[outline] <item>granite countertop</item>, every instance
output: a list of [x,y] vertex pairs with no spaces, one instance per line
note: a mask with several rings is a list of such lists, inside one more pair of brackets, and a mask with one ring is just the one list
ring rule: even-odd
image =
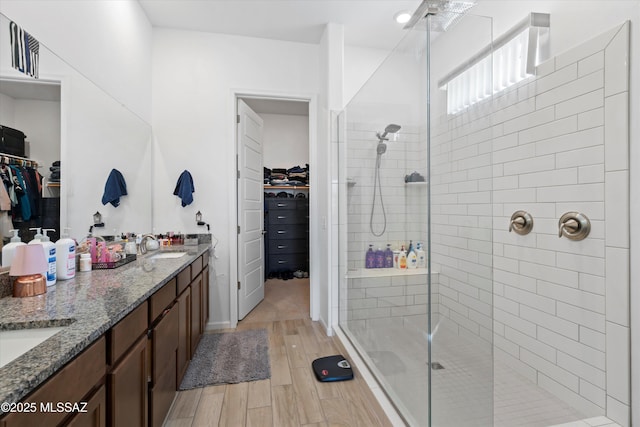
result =
[[94,270],[90,272],[77,272],[74,279],[64,281],[60,280],[43,295],[24,298],[5,297],[0,299],[0,330],[56,326],[65,326],[63,330],[4,366],[0,368],[0,402],[16,403],[81,352],[183,269],[210,248],[211,244],[201,244],[197,246],[173,246],[169,251],[184,250],[188,253],[180,258],[149,259],[163,250],[151,252],[126,265],[110,270]]

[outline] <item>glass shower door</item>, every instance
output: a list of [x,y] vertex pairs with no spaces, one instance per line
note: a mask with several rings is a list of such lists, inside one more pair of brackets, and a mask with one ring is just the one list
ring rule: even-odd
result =
[[[491,192],[491,157],[485,154],[487,141],[474,135],[458,135],[455,124],[460,121],[477,120],[479,130],[490,129],[490,124],[483,122],[480,108],[453,116],[447,113],[446,92],[438,87],[438,78],[464,62],[464,49],[456,49],[457,42],[472,46],[491,42],[491,24],[488,18],[461,16],[444,26],[443,21],[423,20],[411,30],[385,60],[337,118],[339,178],[339,232],[340,260],[339,325],[370,368],[380,385],[408,424],[418,426],[493,425],[492,375]],[[468,30],[475,35],[473,42],[462,40]]]

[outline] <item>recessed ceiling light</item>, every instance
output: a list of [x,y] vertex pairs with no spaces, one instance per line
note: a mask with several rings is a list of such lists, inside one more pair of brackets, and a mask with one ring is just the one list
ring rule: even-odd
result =
[[397,12],[394,16],[395,21],[398,23],[402,24],[406,23],[410,20],[412,15],[410,12],[406,11],[399,11],[401,12]]

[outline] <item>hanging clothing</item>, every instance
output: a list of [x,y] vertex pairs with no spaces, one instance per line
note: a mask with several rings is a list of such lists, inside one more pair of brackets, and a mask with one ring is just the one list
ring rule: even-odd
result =
[[14,173],[14,177],[13,181],[21,217],[22,217],[23,221],[27,221],[31,219],[32,213],[29,194],[26,186],[27,186],[19,167],[11,165],[10,167]]
[[118,207],[120,203],[120,197],[127,195],[126,183],[123,176],[121,172],[116,169],[112,169],[109,175],[106,183],[102,200],[103,206],[110,202],[114,207]]
[[0,185],[0,211],[10,211],[12,206],[11,201],[10,199],[6,188],[5,185]]
[[193,194],[195,190],[192,177],[189,171],[184,170],[180,176],[178,180],[175,188],[173,194],[177,196],[181,199],[181,204],[183,208],[193,202]]

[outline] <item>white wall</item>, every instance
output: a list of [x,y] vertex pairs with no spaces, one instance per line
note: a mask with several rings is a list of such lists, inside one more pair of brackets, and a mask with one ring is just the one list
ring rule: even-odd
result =
[[151,118],[151,47],[152,27],[138,2],[134,0],[99,0],[85,1],[63,0],[3,0],[0,4],[0,12],[13,20],[61,58],[148,122]]
[[[46,179],[50,174],[49,168],[53,162],[60,159],[61,152],[60,137],[61,133],[60,102],[56,101],[22,100],[15,100],[15,128],[22,130],[27,136],[26,140],[29,141],[30,154],[27,156],[38,161],[42,167],[39,171]],[[51,194],[44,191],[45,196]]]
[[[229,323],[231,296],[229,292],[230,268],[235,265],[235,254],[230,252],[236,221],[230,214],[230,205],[235,203],[235,108],[234,91],[297,95],[318,94],[318,46],[313,45],[234,36],[163,29],[155,29],[153,41],[153,125],[155,139],[154,224],[157,232],[172,230],[190,233],[206,231],[195,224],[195,211],[200,210],[205,221],[211,224],[211,232],[218,239],[216,269],[218,275],[215,288],[211,289],[211,324],[223,326]],[[181,207],[179,199],[172,194],[179,175],[185,168],[191,172],[195,185],[194,202],[185,208]],[[323,173],[319,167],[314,173]]]
[[384,60],[390,52],[384,49],[378,49],[349,45],[344,46],[344,88],[343,105],[346,106],[353,98]]
[[294,166],[298,165],[304,168],[306,163],[309,163],[309,117],[300,115],[270,114],[261,113],[259,114],[263,119],[263,162],[264,166],[271,169],[276,168],[281,168],[288,169]]

